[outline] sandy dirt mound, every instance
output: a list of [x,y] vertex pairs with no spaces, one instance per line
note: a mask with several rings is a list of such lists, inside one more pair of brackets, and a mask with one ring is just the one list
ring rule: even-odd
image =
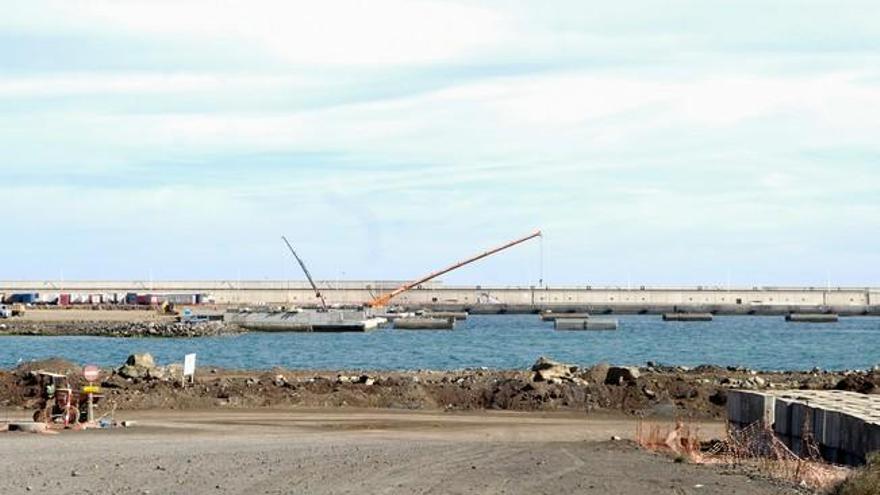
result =
[[[105,397],[101,407],[115,406],[122,410],[158,408],[183,409],[214,407],[242,408],[259,407],[347,407],[415,409],[547,411],[558,410],[622,412],[629,415],[663,417],[722,418],[725,413],[727,390],[737,388],[831,389],[842,384],[864,390],[876,374],[810,372],[794,373],[757,373],[753,371],[705,366],[689,369],[677,367],[648,366],[640,368],[610,366],[603,364],[583,369],[557,363],[561,368],[520,371],[463,370],[459,371],[379,372],[364,375],[340,372],[288,371],[237,371],[199,368],[195,385],[181,385],[181,366],[177,364],[162,366],[146,361],[149,365],[122,364],[119,368],[104,370],[103,386]],[[32,408],[40,394],[31,372],[36,369],[68,370],[74,387],[82,385],[78,367],[61,359],[30,363],[0,374],[0,405]]]

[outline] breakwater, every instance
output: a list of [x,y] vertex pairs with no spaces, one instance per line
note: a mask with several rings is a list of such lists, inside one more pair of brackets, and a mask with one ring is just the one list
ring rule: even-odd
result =
[[[438,282],[431,282],[395,297],[391,303],[411,309],[428,308],[438,310],[467,311],[473,314],[531,313],[543,310],[625,314],[654,314],[684,312],[710,312],[715,314],[782,315],[793,313],[836,313],[842,315],[880,314],[880,287],[845,288],[787,287],[651,287],[645,286],[623,287],[574,286],[512,287],[490,286],[448,286]],[[200,294],[202,300],[224,305],[263,305],[312,306],[317,302],[313,292],[306,281],[0,281],[0,294],[37,293],[48,299],[63,294],[78,296],[124,295],[128,293],[149,294]],[[378,295],[389,293],[402,283],[395,281],[317,281],[318,286],[329,304],[356,306],[369,301]]]

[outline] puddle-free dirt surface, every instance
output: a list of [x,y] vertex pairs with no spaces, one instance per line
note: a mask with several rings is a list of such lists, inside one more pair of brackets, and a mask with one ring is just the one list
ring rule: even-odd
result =
[[[622,494],[770,494],[795,492],[767,481],[723,472],[717,468],[676,463],[671,458],[643,451],[627,440],[635,434],[636,423],[632,418],[538,413],[455,413],[333,409],[303,410],[132,411],[116,418],[137,421],[133,428],[40,435],[0,433],[0,493],[187,494],[215,493],[256,494],[416,493],[420,494],[571,493]],[[706,423],[700,426],[705,437],[721,435],[721,423]],[[620,441],[609,441],[614,434],[624,438]],[[15,412],[5,414],[15,420]]]

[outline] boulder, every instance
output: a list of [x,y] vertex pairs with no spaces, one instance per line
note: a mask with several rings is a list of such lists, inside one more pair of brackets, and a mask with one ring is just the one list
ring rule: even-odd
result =
[[554,361],[542,356],[536,362],[531,369],[535,374],[532,381],[557,381],[554,379],[569,381],[573,380],[575,371],[577,371],[578,367]]
[[127,365],[142,368],[147,368],[147,369],[155,367],[155,363],[152,355],[148,353],[141,354],[133,354],[129,356],[126,362]]
[[146,369],[139,367],[126,364],[118,369],[116,373],[124,378],[138,379],[146,377]]
[[728,399],[728,395],[726,389],[718,389],[711,395],[710,395],[708,400],[713,404],[719,406],[726,406]]
[[850,391],[865,394],[875,394],[879,392],[878,385],[875,381],[873,375],[862,375],[850,374],[842,379],[836,384],[834,385],[834,389],[839,390]]
[[157,380],[162,380],[166,377],[166,373],[164,368],[160,367],[156,367],[152,368],[147,368],[146,373],[147,378]]
[[609,367],[605,380],[605,384],[610,385],[618,385],[635,383],[635,381],[639,378],[640,373],[637,367]]
[[608,363],[601,362],[595,365],[589,370],[590,380],[595,383],[600,383],[604,382],[607,376],[610,367]]
[[165,367],[165,374],[168,379],[178,380],[183,377],[183,364],[179,363],[172,363]]

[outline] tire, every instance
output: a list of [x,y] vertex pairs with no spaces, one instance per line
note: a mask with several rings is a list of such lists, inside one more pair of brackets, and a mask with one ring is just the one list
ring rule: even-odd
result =
[[39,423],[46,423],[48,422],[48,418],[45,409],[41,409],[36,411],[35,411],[33,415],[33,421]]
[[63,419],[66,419],[68,425],[76,425],[79,421],[80,412],[78,408],[74,406],[69,406],[66,412],[66,417]]

